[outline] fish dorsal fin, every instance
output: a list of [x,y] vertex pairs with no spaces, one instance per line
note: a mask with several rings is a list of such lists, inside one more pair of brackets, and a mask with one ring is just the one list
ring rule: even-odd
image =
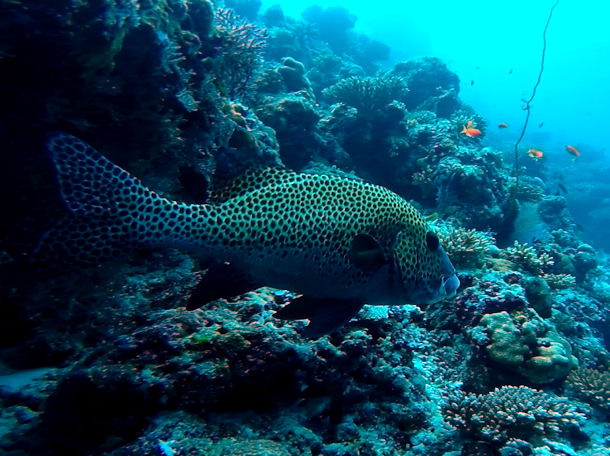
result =
[[353,238],[349,254],[350,259],[356,267],[367,273],[374,273],[387,263],[383,248],[377,240],[372,235],[360,233]]
[[256,168],[228,181],[214,186],[211,195],[212,200],[217,203],[221,203],[235,197],[249,193],[271,185],[281,183],[294,178],[298,174],[279,168]]

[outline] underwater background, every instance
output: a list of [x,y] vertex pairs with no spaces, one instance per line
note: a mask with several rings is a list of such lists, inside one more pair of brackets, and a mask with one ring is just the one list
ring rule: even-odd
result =
[[[607,117],[610,41],[606,28],[610,7],[601,1],[479,2],[284,2],[252,0],[1,0],[0,9],[1,181],[5,215],[0,230],[0,453],[10,455],[569,455],[610,455],[610,240],[610,191]],[[90,174],[93,191],[104,190],[93,179],[95,168],[62,167],[64,149],[52,150],[59,137],[71,148],[98,157],[84,142],[166,199],[202,206],[249,195],[242,174],[283,170],[341,182],[365,181],[387,188],[412,204],[438,238],[461,280],[457,295],[434,303],[413,302],[363,307],[353,319],[319,338],[308,337],[305,319],[281,320],[274,314],[299,300],[299,289],[243,288],[230,276],[213,272],[227,258],[205,258],[198,251],[118,242],[110,254],[74,234],[95,220],[97,197],[79,207],[68,195],[81,195]],[[45,248],[67,242],[77,246],[77,255],[69,250],[42,258]],[[335,265],[319,256],[320,271],[342,278]],[[317,233],[301,233],[296,249],[306,250]],[[102,217],[96,239],[103,239],[114,225]],[[222,234],[251,223],[241,221],[217,227]],[[110,176],[124,176],[110,163]],[[311,215],[303,204],[301,218]]]

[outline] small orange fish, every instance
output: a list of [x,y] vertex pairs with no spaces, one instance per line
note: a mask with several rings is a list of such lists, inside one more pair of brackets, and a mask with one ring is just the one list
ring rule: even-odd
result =
[[470,125],[471,126],[463,126],[463,130],[460,133],[472,138],[478,137],[482,133],[479,129],[475,128]]
[[530,148],[527,152],[530,157],[536,161],[538,161],[542,159],[544,155],[544,153],[538,149]]
[[504,122],[502,122],[498,124],[498,128],[499,128],[503,129],[508,127],[508,125]]
[[576,147],[570,145],[566,145],[565,147],[568,152],[569,153],[575,157],[579,157],[580,155],[580,154],[579,150],[575,148]]
[[468,120],[466,127],[470,128],[474,127],[474,125],[472,121],[473,120]]

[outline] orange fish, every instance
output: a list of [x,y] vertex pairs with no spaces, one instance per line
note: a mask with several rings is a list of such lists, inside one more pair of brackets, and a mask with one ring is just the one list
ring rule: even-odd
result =
[[568,152],[569,153],[575,157],[579,157],[580,155],[580,154],[579,150],[575,148],[576,147],[570,145],[566,145],[565,147]]
[[470,126],[463,126],[463,130],[460,133],[472,138],[478,137],[482,133],[479,129],[472,127],[472,123]]
[[508,125],[504,122],[502,122],[498,124],[498,128],[499,128],[503,129],[508,127]]
[[468,120],[466,127],[469,128],[474,127],[474,125],[472,121],[473,120]]
[[538,150],[539,149],[530,148],[527,152],[530,157],[536,161],[538,161],[542,159],[544,155],[542,151]]

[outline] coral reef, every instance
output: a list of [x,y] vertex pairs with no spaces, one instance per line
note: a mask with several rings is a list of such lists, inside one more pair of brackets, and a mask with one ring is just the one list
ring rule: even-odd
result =
[[545,252],[539,252],[534,247],[519,243],[519,242],[515,240],[514,245],[503,250],[501,255],[512,262],[521,270],[527,273],[538,276],[542,275],[546,271],[554,264],[554,261],[550,255]]
[[480,324],[486,329],[489,339],[485,346],[485,351],[491,360],[504,368],[518,373],[534,384],[543,384],[552,382],[566,377],[571,369],[578,364],[577,359],[573,356],[569,342],[560,336],[550,323],[544,322],[532,309],[523,311],[489,313],[480,319]]
[[248,88],[263,51],[266,41],[266,32],[254,25],[236,16],[231,9],[220,9],[216,11],[213,32],[210,38],[210,59],[213,63],[216,76],[214,83],[222,95],[232,98],[243,95]]
[[503,311],[511,311],[517,309],[521,309],[527,306],[527,301],[525,298],[523,290],[519,285],[508,285],[506,282],[498,280],[493,277],[483,277],[480,281],[478,280],[455,299],[455,315],[457,316],[459,324],[464,327],[471,326],[476,326],[482,317],[490,318],[490,315]]
[[568,432],[572,428],[578,427],[584,422],[586,415],[580,411],[566,399],[523,386],[506,386],[485,394],[460,394],[447,400],[444,410],[444,417],[450,424],[463,433],[475,438],[500,445],[506,444],[509,440],[518,439],[535,442],[538,437]]
[[598,408],[608,414],[610,414],[610,374],[608,371],[602,372],[592,369],[586,368],[579,368],[572,371],[566,380],[565,385],[566,389],[577,397],[589,404]]
[[481,232],[474,229],[467,229],[460,227],[438,232],[443,246],[454,265],[457,269],[468,268],[476,268],[484,265],[490,253],[495,247],[495,241],[489,232]]
[[[443,62],[436,58],[423,57],[425,58],[396,64],[392,73],[406,79],[409,90],[405,102],[409,110],[414,110],[425,101],[435,97],[447,96],[454,97],[459,93],[459,79],[457,75],[451,72]],[[443,117],[448,117],[446,114],[452,113],[449,108],[447,112],[441,111]]]
[[[441,60],[429,57],[388,64],[389,47],[354,30],[356,17],[343,7],[311,7],[300,19],[287,16],[277,4],[261,12],[261,0],[127,0],[73,1],[9,0],[0,5],[0,53],[3,168],[1,178],[8,216],[0,228],[0,298],[3,308],[0,331],[0,452],[15,455],[43,454],[282,455],[503,455],[608,455],[608,367],[610,363],[610,259],[592,245],[571,215],[575,198],[587,209],[591,200],[604,201],[603,190],[559,191],[548,163],[525,166],[513,196],[515,180],[504,158],[512,151],[490,146],[493,135],[487,121],[459,99],[460,79]],[[457,270],[461,285],[455,297],[427,305],[364,306],[354,319],[334,333],[313,341],[302,336],[305,321],[281,321],[272,315],[295,295],[291,291],[262,288],[186,311],[199,279],[209,277],[212,259],[176,250],[143,250],[97,267],[35,275],[26,266],[40,236],[66,214],[44,146],[48,134],[59,129],[82,138],[164,197],[197,204],[218,202],[221,187],[237,175],[258,168],[284,168],[361,179],[388,187],[412,202],[426,217]],[[602,160],[590,179],[602,182],[608,167]],[[472,136],[460,133],[467,125],[480,131]]]
[[357,109],[359,115],[366,118],[369,118],[376,115],[388,105],[394,101],[399,101],[404,97],[407,90],[406,84],[401,78],[394,76],[379,76],[375,77],[351,77],[343,80],[329,87],[323,91],[323,95],[328,99],[334,102],[340,102]]

